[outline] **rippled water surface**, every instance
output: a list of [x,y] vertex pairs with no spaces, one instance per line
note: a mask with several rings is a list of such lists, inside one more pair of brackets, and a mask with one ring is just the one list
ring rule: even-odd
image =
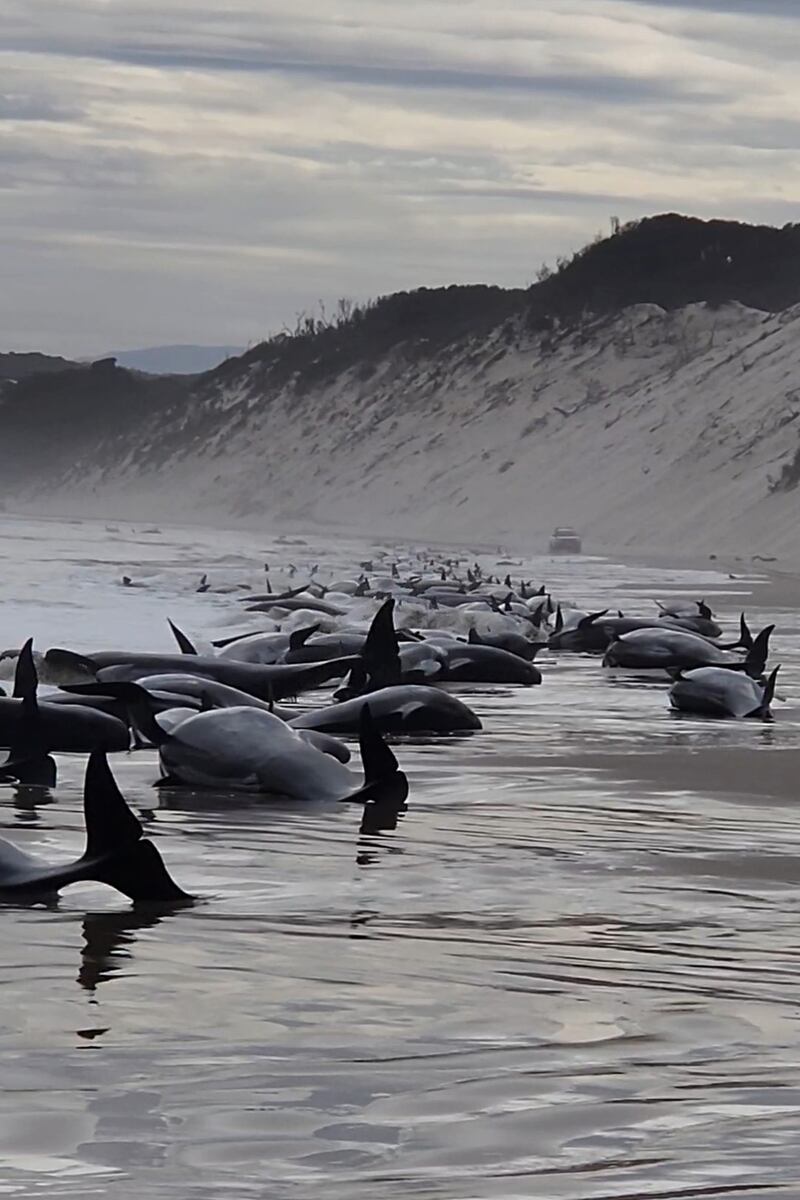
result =
[[[655,1197],[800,1195],[800,835],[795,788],[799,743],[797,614],[764,609],[755,585],[716,574],[629,567],[588,558],[527,561],[525,573],[580,605],[648,610],[650,598],[704,594],[731,627],[744,596],[754,624],[778,620],[774,660],[784,664],[774,726],[678,719],[667,711],[665,683],[603,673],[596,658],[544,657],[541,688],[461,688],[486,730],[470,738],[400,743],[396,751],[411,783],[409,811],[394,834],[359,836],[357,814],[347,808],[313,811],[155,792],[156,764],[152,752],[116,756],[113,769],[179,882],[203,900],[192,909],[141,914],[100,884],[72,887],[54,910],[0,907],[0,1194],[14,1196],[369,1198]],[[371,549],[323,538],[309,547],[279,547],[269,536],[58,522],[0,522],[0,649],[35,634],[38,646],[169,648],[167,614],[197,634],[218,635],[237,621],[235,598],[193,591],[204,569],[216,580],[257,579],[262,561],[350,565]],[[0,785],[3,836],[53,861],[80,851],[82,759],[61,757],[59,787],[51,796]],[[125,570],[148,587],[125,590],[116,582]]]

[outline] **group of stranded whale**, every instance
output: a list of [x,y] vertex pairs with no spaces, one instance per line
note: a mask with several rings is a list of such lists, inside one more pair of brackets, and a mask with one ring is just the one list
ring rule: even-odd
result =
[[[57,768],[53,753],[88,754],[84,788],[85,851],[76,861],[60,866],[45,865],[0,839],[0,899],[30,902],[48,900],[73,881],[92,880],[109,884],[136,903],[192,901],[171,877],[158,852],[119,792],[108,763],[108,753],[155,748],[162,772],[155,786],[206,789],[231,797],[242,791],[305,803],[358,805],[364,833],[394,829],[407,804],[408,781],[385,737],[468,734],[482,730],[480,718],[447,687],[455,684],[540,685],[544,677],[534,661],[540,653],[598,655],[607,670],[667,672],[670,706],[677,712],[724,718],[771,720],[778,666],[766,676],[771,625],[753,636],[742,614],[737,639],[723,643],[723,630],[703,600],[664,606],[648,617],[581,611],[558,603],[545,587],[485,574],[480,565],[427,557],[425,562],[382,562],[376,577],[370,561],[356,577],[273,592],[243,595],[247,627],[213,643],[199,644],[170,622],[179,652],[172,654],[108,651],[85,653],[56,648],[35,654],[31,640],[1,657],[15,660],[13,696],[0,692],[0,746],[8,750],[0,781],[26,787],[55,787]],[[280,704],[337,683],[330,701],[307,709]],[[358,736],[362,773],[350,769],[351,750],[341,737]],[[210,590],[205,576],[198,591]]]

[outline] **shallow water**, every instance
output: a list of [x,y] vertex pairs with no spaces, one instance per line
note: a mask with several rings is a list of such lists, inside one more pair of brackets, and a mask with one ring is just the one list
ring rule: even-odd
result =
[[[746,604],[755,624],[778,620],[774,660],[785,663],[773,726],[680,719],[668,713],[664,683],[603,673],[596,658],[544,657],[541,688],[459,688],[484,719],[485,732],[466,738],[400,744],[397,752],[411,782],[409,812],[393,834],[360,837],[356,812],[313,811],[154,792],[154,754],[116,755],[113,770],[177,879],[204,899],[193,909],[142,915],[98,884],[67,890],[56,910],[0,908],[0,1194],[13,1196],[224,1197],[429,1198],[787,1196],[800,1195],[800,949],[800,831],[792,782],[800,739],[797,614],[760,612],[757,599]],[[153,535],[99,524],[9,520],[0,521],[0,649],[35,634],[39,646],[171,648],[164,616],[212,637],[239,620],[235,598],[193,591],[206,567],[214,580],[258,579],[262,561],[335,566],[357,561],[366,548],[325,539],[308,548],[280,547],[269,537],[170,528]],[[530,561],[525,572],[581,605],[647,609],[647,598],[702,594],[730,620],[751,586],[715,574],[630,567],[588,558]],[[53,861],[80,850],[82,759],[63,757],[54,795],[0,786],[3,835]],[[148,587],[124,590],[116,581],[125,570]]]

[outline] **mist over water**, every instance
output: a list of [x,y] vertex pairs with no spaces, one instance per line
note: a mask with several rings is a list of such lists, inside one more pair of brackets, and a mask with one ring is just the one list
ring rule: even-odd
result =
[[[400,742],[396,753],[410,780],[409,811],[394,834],[360,836],[357,812],[152,789],[158,770],[154,751],[113,756],[113,772],[180,885],[203,896],[196,908],[139,912],[101,885],[76,885],[53,910],[0,906],[0,1193],[18,1197],[270,1197],[274,1200],[381,1200],[412,1195],[423,1200],[798,1195],[800,1104],[800,838],[792,767],[800,742],[798,614],[762,608],[750,584],[711,572],[633,567],[590,558],[528,558],[512,569],[582,607],[651,611],[651,599],[703,595],[731,629],[744,599],[752,627],[777,621],[772,661],[783,663],[774,725],[681,719],[669,714],[663,681],[602,672],[598,658],[541,654],[541,688],[458,687],[485,725],[471,737]],[[308,536],[308,546],[279,546],[272,535],[7,518],[0,521],[0,650],[35,635],[36,647],[172,649],[166,616],[200,637],[221,636],[244,623],[235,597],[193,590],[206,570],[214,581],[264,583],[263,562],[341,572],[373,553],[375,544]],[[2,836],[53,862],[81,851],[83,758],[59,756],[59,788],[51,795],[0,784]],[[145,588],[120,587],[123,572]]]

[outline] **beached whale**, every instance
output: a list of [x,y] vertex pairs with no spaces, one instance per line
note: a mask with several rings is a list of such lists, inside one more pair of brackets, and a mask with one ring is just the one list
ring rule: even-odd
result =
[[[416,733],[443,734],[481,730],[481,721],[470,708],[455,696],[440,689],[412,684],[387,687],[369,694],[368,699],[371,716],[377,729],[386,734],[412,734]],[[356,733],[364,702],[363,698],[354,698],[289,719],[289,725],[300,731],[316,730],[334,734]]]
[[[553,650],[602,653],[614,642],[630,633],[651,629],[656,631],[673,630],[680,633],[690,633],[713,643],[722,631],[718,625],[707,622],[702,618],[648,617],[609,616],[606,610],[588,614],[571,614],[572,620],[568,623],[558,624],[548,640],[548,647]],[[717,644],[717,649],[749,649],[753,644],[743,614],[741,620],[741,634],[738,641],[724,646]]]
[[[108,682],[74,686],[61,699],[78,703],[90,704],[94,701],[106,705],[114,705],[124,716],[126,723],[130,724],[130,705],[138,709],[141,703],[141,690],[147,691],[151,712],[156,715],[169,714],[169,730],[181,723],[175,714],[181,712],[181,720],[200,712],[238,707],[248,707],[275,714],[285,721],[291,714],[288,710],[276,710],[275,706],[213,680],[185,674],[143,676],[133,682]],[[351,756],[349,748],[343,743],[322,733],[304,729],[302,736],[319,750],[336,758],[339,762],[347,763]],[[134,734],[139,740],[142,736],[140,728],[134,724]]]
[[624,634],[609,646],[603,660],[604,666],[644,669],[659,668],[670,670],[686,670],[707,666],[718,666],[734,671],[744,671],[755,679],[763,673],[768,655],[769,641],[774,626],[770,625],[759,633],[745,659],[714,645],[698,635],[671,629],[640,629]]
[[353,657],[306,665],[261,665],[242,663],[201,655],[164,654],[117,651],[98,652],[87,656],[56,648],[46,651],[45,660],[50,670],[61,675],[66,683],[79,683],[93,679],[100,682],[117,682],[130,681],[147,674],[187,673],[212,679],[263,700],[279,699],[319,687],[332,680],[343,677],[358,661]]
[[293,729],[274,714],[251,708],[234,708],[181,716],[177,723],[170,720],[170,713],[158,719],[143,706],[137,714],[143,732],[157,746],[164,776],[161,784],[182,785],[218,791],[244,791],[308,802],[350,802],[364,805],[364,827],[392,829],[409,793],[406,777],[400,770],[396,759],[376,728],[367,703],[362,702],[359,725],[359,743],[365,775],[362,782],[341,762],[318,748],[301,730]]
[[445,667],[439,679],[444,682],[475,682],[533,685],[542,683],[542,674],[535,664],[505,650],[493,647],[466,643],[440,644],[439,648],[445,656]]
[[27,640],[19,655],[15,674],[14,697],[0,697],[0,746],[10,750],[10,762],[0,765],[0,771],[23,782],[53,784],[54,772],[42,761],[51,751],[72,752],[89,752],[97,747],[110,751],[129,749],[130,740],[127,722],[114,715],[91,707],[63,705],[38,699],[38,680],[32,652],[32,640]]
[[95,750],[89,758],[84,783],[84,812],[86,828],[86,844],[83,854],[74,861],[55,865],[43,863],[6,840],[0,840],[0,900],[36,902],[51,898],[69,884],[82,881],[96,881],[109,885],[136,902],[172,902],[192,899],[171,878],[156,847],[144,838],[141,824],[127,805],[116,784],[103,751]]
[[468,642],[473,645],[483,645],[503,650],[527,661],[532,662],[536,656],[544,647],[544,642],[532,642],[522,634],[511,631],[492,634],[479,634],[476,629],[471,628],[468,635]]
[[718,667],[703,667],[682,673],[670,689],[669,698],[672,708],[681,712],[713,717],[748,718],[772,720],[771,705],[774,696],[776,679],[780,668],[776,667],[765,682],[750,678],[747,674]]

